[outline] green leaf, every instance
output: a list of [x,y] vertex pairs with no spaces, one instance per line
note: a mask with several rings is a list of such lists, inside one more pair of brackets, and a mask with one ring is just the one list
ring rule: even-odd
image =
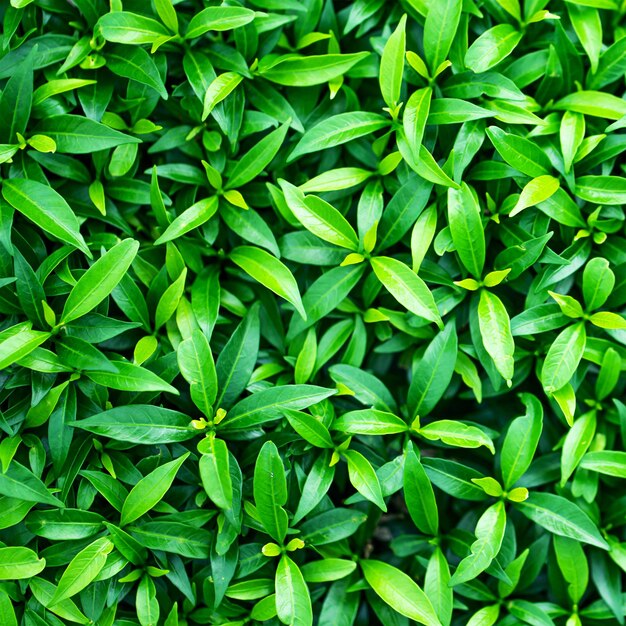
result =
[[142,48],[137,47],[129,49],[127,46],[118,45],[107,48],[106,58],[107,60],[107,68],[119,76],[131,79],[156,90],[163,99],[168,99],[168,94],[160,74],[156,65],[148,53]]
[[219,204],[218,196],[210,196],[210,197],[199,200],[186,209],[171,222],[160,237],[155,241],[155,245],[159,245],[178,238],[197,228],[208,221],[217,211]]
[[280,261],[262,249],[250,246],[240,246],[231,251],[230,258],[234,263],[240,267],[249,275],[263,285],[292,304],[304,320],[307,317],[296,281],[289,269]]
[[233,502],[233,488],[229,468],[229,461],[228,450],[225,441],[210,435],[203,443],[202,454],[199,464],[200,477],[205,490],[210,499],[221,509],[231,509]]
[[254,480],[253,484],[255,504],[264,528],[273,539],[282,544],[287,533],[288,519],[286,511],[282,507],[287,503],[287,488],[284,465],[275,444],[268,440],[261,449],[257,458],[254,471]]
[[209,343],[205,335],[197,328],[192,332],[190,337],[181,342],[177,349],[177,360],[181,373],[190,385],[191,397],[196,406],[207,416],[211,416],[213,412],[213,405],[217,396],[217,375]]
[[336,54],[301,56],[295,55],[287,55],[280,57],[268,67],[259,69],[260,75],[270,81],[281,85],[303,87],[318,85],[332,80],[344,74],[359,62],[369,56],[370,52],[361,52],[352,54]]
[[74,286],[65,303],[60,322],[65,324],[79,318],[91,311],[110,294],[120,281],[132,263],[139,248],[139,243],[132,239],[125,239],[110,249],[85,272]]
[[402,419],[391,413],[374,409],[364,409],[345,413],[339,418],[334,421],[332,429],[351,434],[378,435],[395,434],[407,431],[409,427]]
[[614,120],[618,120],[626,114],[626,101],[611,94],[603,92],[590,90],[588,91],[580,91],[569,94],[552,105],[554,109]]
[[587,309],[591,311],[596,309],[604,305],[613,290],[615,283],[615,275],[609,266],[609,263],[605,258],[597,257],[590,260],[586,265],[583,274],[583,295]]
[[484,348],[492,359],[497,370],[510,387],[514,372],[514,356],[515,346],[511,330],[510,320],[505,307],[501,300],[493,293],[483,289],[480,294],[478,305],[478,318],[480,331]]
[[327,389],[312,385],[284,385],[279,387],[265,389],[258,391],[238,402],[228,413],[227,417],[219,425],[228,428],[249,428],[280,417],[283,408],[300,410],[315,404],[336,392],[332,389]]
[[499,553],[504,536],[507,521],[504,502],[500,501],[492,505],[482,514],[477,523],[475,531],[476,540],[470,547],[471,553],[459,563],[450,581],[450,585],[457,585],[472,580],[489,567],[492,562]]
[[424,282],[410,268],[400,261],[394,258],[380,256],[371,259],[371,264],[378,279],[399,303],[416,316],[426,319],[437,324],[443,330],[443,324],[432,294]]
[[137,482],[126,498],[122,508],[120,525],[124,526],[138,519],[159,503],[171,486],[178,471],[190,453],[188,451],[177,459],[161,465]]
[[240,187],[251,181],[267,168],[275,157],[284,142],[290,123],[289,119],[279,127],[270,133],[257,143],[247,152],[242,157],[229,172],[228,180],[226,188],[229,189]]
[[32,330],[30,322],[24,322],[10,327],[0,332],[0,370],[3,369],[25,357],[32,352],[40,345],[50,338],[50,333]]
[[369,462],[362,454],[355,450],[346,450],[342,453],[347,462],[350,482],[361,495],[378,506],[382,510],[386,512],[387,508],[383,498],[379,480],[374,470]]
[[191,418],[183,413],[162,407],[145,404],[135,404],[126,406],[119,406],[97,414],[90,417],[72,422],[72,426],[98,435],[102,435],[111,439],[146,445],[184,441],[197,436],[198,431],[191,426]]
[[65,506],[62,501],[50,494],[44,483],[28,469],[13,459],[6,471],[0,474],[0,494],[12,498],[29,502],[40,503],[62,508]]
[[539,400],[533,395],[529,393],[523,393],[519,395],[526,408],[526,413],[512,421],[505,436],[501,452],[501,472],[505,489],[510,489],[526,472],[531,465],[543,429],[543,408]]
[[296,187],[281,179],[280,184],[285,195],[285,199],[292,212],[305,228],[324,241],[355,251],[359,250],[359,242],[358,237],[353,228],[341,213],[331,205],[320,198],[311,195],[306,196]]
[[487,129],[486,133],[498,153],[506,163],[522,173],[534,178],[548,174],[552,168],[551,164],[545,153],[530,140],[511,133],[507,133],[498,127],[492,126]]
[[256,13],[252,10],[240,7],[218,6],[220,7],[207,7],[195,15],[189,23],[185,36],[186,40],[198,37],[211,30],[218,32],[230,30],[244,26],[254,20]]
[[577,179],[575,192],[577,196],[583,200],[596,204],[619,205],[623,204],[626,199],[626,179],[616,176],[600,176],[590,175],[588,176],[583,176]]
[[288,162],[304,155],[335,147],[368,135],[389,125],[389,121],[379,114],[366,112],[347,112],[331,116],[323,120],[308,130],[304,134],[288,157]]
[[243,76],[235,72],[225,72],[214,79],[209,85],[203,99],[203,110],[201,119],[204,121],[218,104],[230,95],[243,80]]
[[406,48],[406,15],[403,15],[400,19],[396,28],[387,41],[383,50],[379,73],[379,82],[383,99],[389,108],[393,109],[399,103],[404,66],[404,60]]
[[420,428],[417,432],[423,437],[429,440],[439,440],[449,445],[467,448],[474,448],[482,446],[487,447],[492,453],[496,453],[491,439],[479,428],[450,420],[439,420]]
[[216,370],[219,392],[214,406],[221,408],[229,408],[248,385],[258,357],[260,334],[259,306],[253,305],[219,354],[216,364]]
[[30,117],[33,100],[33,71],[34,63],[37,51],[36,45],[19,65],[18,69],[10,76],[3,89],[0,99],[0,118],[3,122],[0,132],[0,142],[13,144],[17,142],[17,133],[24,134]]
[[45,118],[35,129],[38,134],[45,135],[53,139],[56,145],[56,152],[63,154],[85,154],[118,146],[133,143],[141,143],[140,139],[120,132],[95,121],[78,115],[66,114],[61,114]]
[[609,546],[602,537],[593,521],[576,505],[563,497],[549,493],[532,492],[526,501],[519,503],[515,505],[524,515],[553,534],[577,540],[606,550]]
[[411,446],[406,455],[403,479],[403,485],[405,501],[411,518],[420,532],[437,537],[439,527],[438,510],[437,504],[431,483],[417,455]]
[[124,11],[116,11],[104,14],[101,18],[98,23],[102,35],[107,41],[126,44],[151,44],[163,37],[171,34],[161,23],[153,19],[135,13]]
[[592,451],[585,454],[580,464],[580,467],[601,474],[621,478],[626,478],[626,452],[622,451],[608,450]]
[[28,548],[22,547],[2,547],[0,550],[0,580],[18,580],[30,578],[38,574],[45,568],[46,562],[45,558],[39,558],[36,552]]
[[[284,414],[292,427],[302,438],[314,446],[324,448],[334,448],[334,443],[326,426],[314,417],[306,413],[289,409],[283,409]],[[333,426],[336,428],[336,421]]]
[[541,372],[541,381],[546,392],[550,393],[559,390],[569,382],[575,373],[585,350],[586,340],[586,331],[583,321],[569,326],[560,333],[549,349],[543,364]]
[[485,72],[497,65],[503,60],[511,54],[522,38],[522,33],[510,24],[498,24],[481,34],[470,46],[465,55],[465,65],[471,70],[476,73]]
[[419,151],[421,146],[425,128],[429,115],[432,98],[432,88],[426,87],[414,92],[409,98],[405,106],[402,120],[403,124],[404,135],[409,146],[415,158],[419,156]]
[[275,584],[276,592],[276,612],[280,621],[289,626],[311,626],[313,619],[311,600],[308,589],[303,577],[302,573],[294,561],[286,555],[282,555],[276,570]]
[[89,585],[98,575],[106,563],[108,554],[113,550],[114,545],[108,537],[97,539],[79,552],[70,562],[61,577],[51,603],[55,604],[76,594]]
[[461,0],[444,0],[440,2],[429,3],[424,28],[424,50],[427,62],[432,75],[447,58],[460,23],[462,4]]
[[440,626],[440,622],[430,601],[426,595],[420,588],[409,576],[398,569],[382,561],[368,559],[360,561],[360,565],[367,583],[381,599],[397,612],[419,623],[428,626]]
[[90,258],[92,256],[79,230],[79,223],[74,213],[66,201],[60,194],[50,187],[37,181],[17,178],[3,180],[2,186],[2,195],[9,204],[33,222],[43,230],[64,242],[83,251]]
[[482,275],[485,259],[485,241],[480,208],[472,189],[464,182],[460,189],[448,189],[448,221],[453,242],[462,263],[469,272],[479,279]]
[[580,602],[587,587],[589,573],[587,561],[582,546],[575,540],[563,536],[555,535],[552,539],[559,568],[565,580],[568,584],[568,593],[572,602],[576,604]]

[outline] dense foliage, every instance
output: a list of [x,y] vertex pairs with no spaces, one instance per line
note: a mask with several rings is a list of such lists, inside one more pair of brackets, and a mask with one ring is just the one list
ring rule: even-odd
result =
[[626,242],[624,231],[626,124],[626,4],[613,0],[445,0],[229,0],[228,4],[182,0],[4,0],[0,60],[0,431],[0,626],[246,624],[344,626],[372,624],[586,626],[624,624],[626,553],[626,405],[623,401],[626,359]]

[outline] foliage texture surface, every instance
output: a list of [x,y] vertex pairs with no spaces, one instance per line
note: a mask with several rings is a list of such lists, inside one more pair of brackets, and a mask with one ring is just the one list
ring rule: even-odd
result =
[[618,0],[231,0],[224,4],[194,0],[6,0],[1,3],[0,89],[0,626],[145,626],[279,624],[294,626],[407,625],[411,621],[428,626],[584,626],[624,624],[626,553],[626,406],[624,398],[626,358],[626,240],[624,234],[626,123],[626,5]]

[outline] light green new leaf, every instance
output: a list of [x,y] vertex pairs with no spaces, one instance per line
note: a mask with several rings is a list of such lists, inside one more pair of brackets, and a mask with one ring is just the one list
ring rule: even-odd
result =
[[6,329],[0,332],[0,371],[23,358],[32,352],[40,345],[50,338],[51,334],[47,332],[32,330],[30,322],[22,322]]
[[382,600],[397,612],[425,626],[442,626],[428,597],[408,575],[393,566],[381,561],[368,559],[360,561],[360,565],[367,583]]
[[556,193],[560,186],[558,179],[549,175],[544,175],[535,178],[528,182],[524,187],[517,202],[509,214],[511,218],[525,209],[536,205],[545,201]]
[[79,230],[79,223],[74,213],[64,198],[56,191],[49,186],[34,180],[18,178],[4,179],[2,186],[2,194],[4,198],[11,206],[24,215],[43,230],[64,242],[79,249],[91,258],[91,253]]
[[406,48],[406,15],[403,15],[400,19],[396,28],[387,41],[383,50],[379,72],[379,83],[383,99],[387,106],[392,109],[398,104],[400,97],[404,65],[404,60]]
[[0,580],[14,581],[29,578],[39,573],[45,568],[46,560],[38,557],[37,553],[28,548],[22,547],[2,547],[0,550]]
[[111,293],[126,273],[133,261],[139,248],[139,242],[132,239],[125,239],[110,249],[85,272],[74,286],[65,303],[60,322],[64,324],[72,321],[90,312]]
[[471,553],[460,562],[450,581],[451,586],[472,580],[489,567],[493,560],[498,554],[503,541],[506,524],[506,515],[504,502],[500,501],[487,508],[478,521],[475,530],[476,540],[470,547]]
[[80,551],[70,562],[60,578],[56,591],[51,602],[55,604],[78,593],[89,585],[98,575],[106,563],[108,554],[112,552],[115,544],[107,537],[103,537],[96,540]]
[[243,76],[235,72],[226,72],[216,77],[209,85],[203,100],[203,110],[201,118],[203,122],[213,110],[215,106],[226,98],[243,80]]
[[422,279],[406,265],[397,259],[382,256],[371,259],[371,264],[378,279],[398,302],[413,314],[437,324],[443,330],[443,324],[432,294]]
[[439,440],[449,445],[466,448],[476,448],[481,446],[485,446],[495,455],[495,449],[492,441],[480,428],[451,420],[438,420],[418,429],[418,434],[426,439],[435,441]]
[[306,320],[307,315],[303,306],[297,283],[290,270],[280,261],[264,250],[250,246],[240,246],[230,251],[230,259],[254,279],[292,304],[296,309],[302,318]]
[[481,216],[480,208],[472,189],[464,182],[459,189],[448,188],[448,222],[450,229],[450,234],[458,255],[465,268],[476,278],[481,278],[485,260],[485,239]]
[[407,431],[409,426],[399,417],[391,413],[371,408],[347,412],[333,422],[332,429],[351,434],[367,434],[376,435],[395,434]]
[[134,521],[152,509],[164,496],[171,486],[178,471],[190,453],[186,452],[178,458],[160,466],[138,481],[125,500],[122,509],[120,526],[124,526]]
[[515,345],[511,331],[510,320],[506,308],[500,299],[493,293],[483,289],[480,294],[478,306],[478,317],[480,332],[484,348],[492,359],[497,370],[510,387],[514,372],[514,357]]

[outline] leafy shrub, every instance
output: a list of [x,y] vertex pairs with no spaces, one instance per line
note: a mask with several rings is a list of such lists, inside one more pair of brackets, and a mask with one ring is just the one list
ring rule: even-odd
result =
[[2,4],[0,266],[0,402],[0,620],[1,626],[243,624],[346,626],[353,624],[567,625],[624,624],[626,420],[622,371],[626,366],[626,243],[624,239],[626,32],[616,0],[483,0],[354,0],[248,0],[245,5],[162,0],[14,0]]

